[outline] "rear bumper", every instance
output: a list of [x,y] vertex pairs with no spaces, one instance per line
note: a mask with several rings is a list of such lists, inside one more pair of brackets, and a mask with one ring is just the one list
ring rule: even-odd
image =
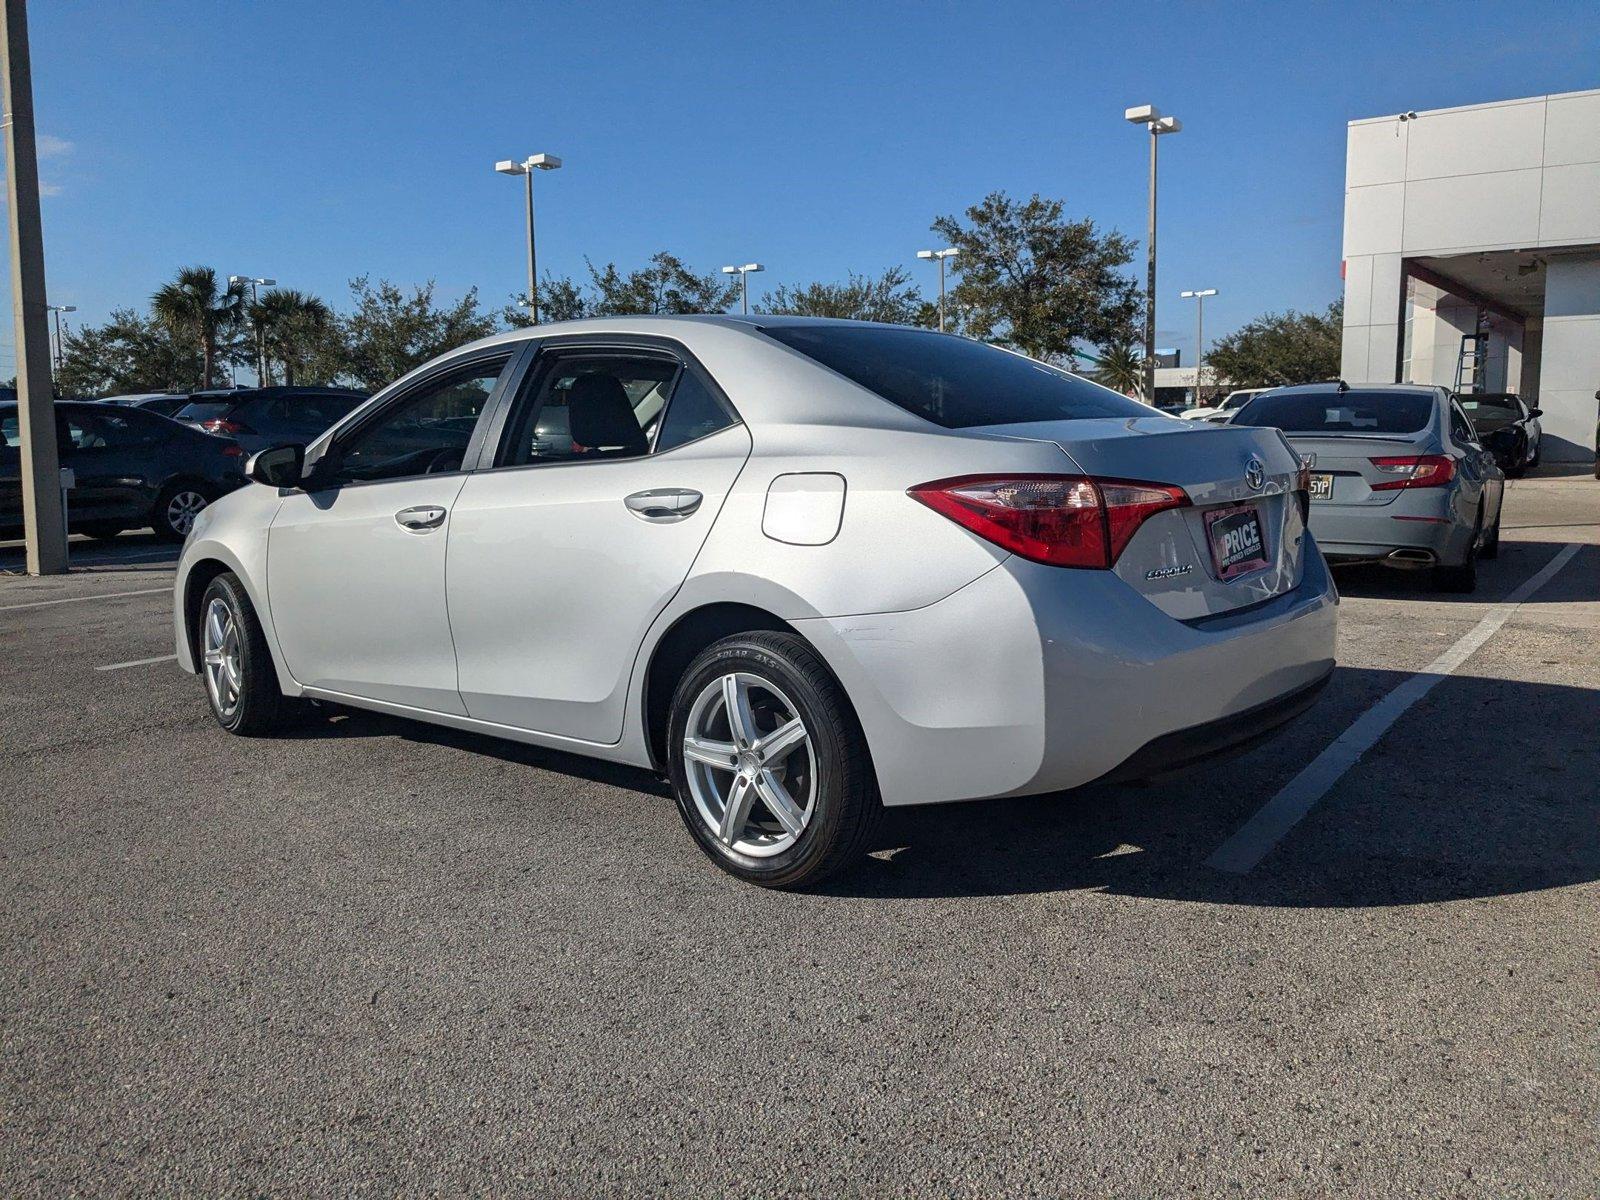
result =
[[909,612],[795,622],[843,681],[865,729],[886,805],[917,804],[1064,790],[1105,777],[1133,762],[1136,773],[1149,774],[1141,754],[1178,764],[1208,749],[1220,730],[1225,746],[1252,736],[1251,722],[1278,724],[1297,713],[1300,698],[1326,678],[1334,663],[1337,594],[1321,556],[1309,540],[1300,586],[1252,610],[1186,622],[1168,617],[1111,572],[1062,570],[1012,558],[937,604]]
[[[1336,562],[1384,560],[1396,551],[1420,551],[1432,556],[1434,560],[1454,564],[1463,561],[1473,530],[1455,519],[1452,492],[1436,490],[1431,493],[1403,493],[1393,502],[1380,506],[1313,506],[1309,526],[1327,558]],[[1424,565],[1414,561],[1403,565]]]

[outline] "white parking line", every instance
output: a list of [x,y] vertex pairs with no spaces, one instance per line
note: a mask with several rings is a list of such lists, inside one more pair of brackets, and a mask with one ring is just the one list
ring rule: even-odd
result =
[[7,605],[0,605],[0,611],[12,611],[64,604],[165,593],[170,594],[173,587],[168,587],[98,594],[86,596],[62,598]]
[[1503,626],[1516,609],[1566,565],[1582,548],[1582,544],[1568,544],[1540,571],[1520,585],[1473,628],[1425,668],[1402,683],[1365,712],[1205,861],[1207,866],[1241,875],[1253,869],[1406,711],[1455,670]]
[[160,656],[100,666],[94,669],[99,672],[114,671],[134,667],[172,661],[178,656],[174,653]]

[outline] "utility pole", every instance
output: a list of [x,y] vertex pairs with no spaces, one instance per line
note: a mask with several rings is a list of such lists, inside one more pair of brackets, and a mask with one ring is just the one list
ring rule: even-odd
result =
[[60,373],[63,361],[63,350],[61,314],[76,312],[76,307],[72,305],[47,305],[48,310],[54,317],[54,326],[55,330],[53,360],[53,381]]
[[508,175],[523,175],[525,179],[526,226],[527,234],[526,244],[529,285],[528,304],[531,324],[537,325],[539,321],[538,310],[533,175],[536,170],[555,170],[561,167],[562,159],[547,152],[531,155],[521,162],[510,160],[496,161],[495,168],[496,172]]
[[4,0],[0,12],[0,57],[3,61],[4,117],[13,306],[14,310],[23,511],[26,546],[26,569],[30,575],[57,574],[68,570],[68,552],[50,368],[49,315],[46,296],[26,8],[26,0]]
[[1197,300],[1196,352],[1196,381],[1194,397],[1194,406],[1204,405],[1203,390],[1204,349],[1203,336],[1203,311],[1205,299],[1217,295],[1219,290],[1214,289],[1188,290],[1180,292],[1180,298],[1192,298]]
[[[262,329],[258,324],[254,332],[256,345],[258,386],[265,387],[270,385],[269,371]],[[252,310],[259,305],[257,286],[275,286],[276,280],[271,278],[230,275],[228,279],[230,287],[248,284],[250,288]],[[230,380],[232,375],[230,367]]]
[[957,248],[947,248],[939,250],[917,250],[917,258],[925,260],[937,260],[940,268],[939,316],[939,332],[946,332],[946,261],[960,253]]
[[1147,403],[1155,403],[1155,331],[1158,146],[1160,136],[1181,131],[1181,122],[1175,117],[1162,115],[1152,104],[1125,109],[1125,119],[1131,123],[1146,126],[1150,135],[1148,195],[1147,254],[1147,278],[1144,341],[1144,398]]
[[721,268],[721,272],[726,275],[739,275],[741,280],[741,312],[748,315],[748,273],[764,271],[763,265],[756,263],[748,263],[737,266],[725,266]]

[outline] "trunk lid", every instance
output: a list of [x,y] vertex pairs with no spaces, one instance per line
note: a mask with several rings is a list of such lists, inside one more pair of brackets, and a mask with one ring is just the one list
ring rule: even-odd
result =
[[1382,471],[1372,463],[1375,458],[1415,456],[1426,452],[1424,435],[1394,435],[1322,434],[1318,435],[1288,434],[1289,443],[1308,465],[1312,475],[1331,475],[1331,496],[1313,500],[1313,506],[1347,506],[1382,507],[1392,503],[1401,492],[1397,490],[1373,490],[1372,485],[1395,480],[1394,473]]
[[[1181,486],[1191,501],[1190,506],[1159,512],[1143,523],[1112,568],[1127,584],[1168,615],[1181,620],[1201,618],[1259,603],[1298,585],[1301,577],[1305,525],[1296,491],[1300,462],[1278,430],[1151,417],[1088,419],[982,427],[989,435],[1055,442],[1073,468],[1087,476]],[[1260,537],[1259,555],[1236,558],[1250,549],[1248,516],[1241,515],[1211,533],[1234,510],[1254,510]],[[1249,478],[1252,460],[1260,465],[1259,484]],[[1220,562],[1213,543],[1233,565]]]

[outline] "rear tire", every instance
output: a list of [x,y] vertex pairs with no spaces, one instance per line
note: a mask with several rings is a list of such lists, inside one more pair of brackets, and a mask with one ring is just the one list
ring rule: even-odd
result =
[[72,532],[79,532],[93,540],[104,542],[114,540],[127,528],[123,524],[112,522],[91,522],[74,528]]
[[1500,545],[1501,517],[1498,513],[1496,519],[1479,553],[1479,557],[1486,560],[1493,560],[1498,558]]
[[[870,847],[883,811],[865,738],[844,691],[812,648],[793,633],[752,632],[734,635],[712,644],[692,661],[679,682],[671,703],[668,732],[668,771],[681,817],[701,849],[723,870],[748,882],[777,889],[813,886],[861,857]],[[730,720],[730,697],[739,719]]]
[[243,586],[235,575],[228,571],[215,577],[202,596],[195,645],[212,715],[225,730],[241,736],[258,736],[278,731],[290,724],[297,711],[296,703],[282,694],[260,622]]
[[1436,592],[1459,594],[1472,594],[1477,587],[1476,564],[1483,517],[1481,509],[1463,563],[1455,566],[1440,565],[1434,568],[1432,579],[1433,587]]

